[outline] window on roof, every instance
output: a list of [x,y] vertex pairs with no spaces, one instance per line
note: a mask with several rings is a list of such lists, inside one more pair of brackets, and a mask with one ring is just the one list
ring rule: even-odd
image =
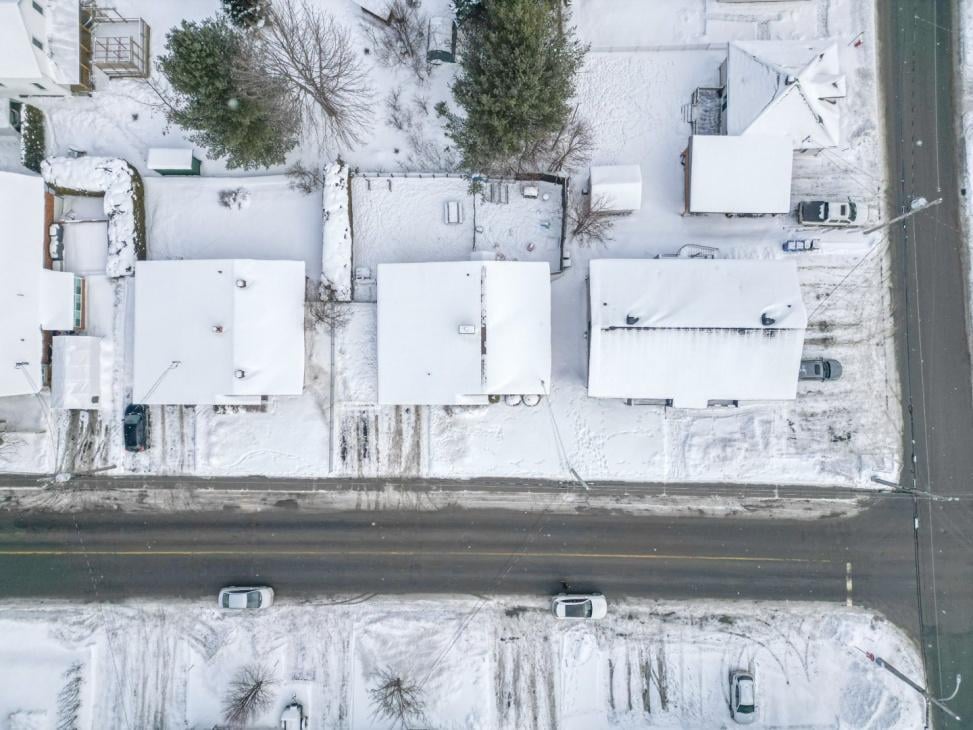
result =
[[44,9],[42,5],[40,5],[36,0],[32,2],[32,6],[34,10],[38,13],[42,15],[44,14]]
[[44,48],[43,42],[37,38],[32,36],[32,42],[34,46],[41,50],[45,49]]

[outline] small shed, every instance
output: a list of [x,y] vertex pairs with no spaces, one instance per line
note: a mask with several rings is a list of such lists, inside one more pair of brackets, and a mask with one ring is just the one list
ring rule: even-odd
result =
[[100,400],[101,390],[101,338],[77,335],[59,335],[52,337],[51,404],[54,409],[84,410],[97,408]]
[[434,64],[455,62],[456,34],[456,24],[450,17],[436,16],[429,19],[427,39],[427,61]]
[[760,135],[749,134],[741,136],[692,135],[685,153],[685,213],[715,213],[752,215],[788,213],[791,209],[790,199],[793,152],[790,138],[782,135]]
[[195,157],[191,148],[151,148],[148,153],[147,160],[147,167],[161,175],[168,176],[191,176],[200,174],[201,161]]
[[614,165],[612,166],[594,166],[590,168],[590,198],[592,206],[600,205],[600,212],[609,213],[629,213],[641,209],[642,201],[642,181],[640,165]]

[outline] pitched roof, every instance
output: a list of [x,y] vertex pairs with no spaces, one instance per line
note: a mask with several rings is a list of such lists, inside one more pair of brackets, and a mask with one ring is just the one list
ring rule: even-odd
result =
[[809,42],[793,41],[751,41],[730,43],[727,65],[726,92],[727,96],[726,129],[728,135],[759,134],[782,134],[791,138],[794,149],[809,149],[835,146],[840,143],[840,108],[834,101],[847,95],[845,76],[841,74],[837,43],[831,40]]
[[386,404],[485,404],[488,395],[548,393],[551,378],[550,269],[545,262],[472,261],[378,265],[378,370],[379,402]]
[[[769,400],[794,398],[807,318],[793,261],[672,259],[626,260],[597,259],[590,262],[590,304],[591,320],[588,395],[593,397],[671,399],[676,407],[705,407],[710,400]],[[766,325],[761,322],[764,313],[775,321]]]
[[689,179],[687,209],[690,213],[722,213],[769,214],[786,213],[790,211],[791,178],[794,153],[788,139],[781,135],[748,134],[741,136],[695,135],[690,138],[688,166]]
[[44,50],[36,48],[32,42],[32,33],[24,16],[24,12],[33,12],[30,5],[23,5],[16,0],[0,0],[0,77],[8,79],[22,79],[29,80],[47,78],[59,84],[77,84],[80,79],[80,3],[76,0],[54,0],[46,4],[45,13],[41,20],[44,26],[44,33],[37,39],[44,44]]

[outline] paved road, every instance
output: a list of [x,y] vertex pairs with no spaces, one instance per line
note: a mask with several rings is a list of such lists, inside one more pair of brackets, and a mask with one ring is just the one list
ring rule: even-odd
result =
[[250,514],[235,512],[134,515],[106,512],[76,514],[0,514],[0,585],[6,596],[67,596],[106,600],[143,596],[213,597],[222,584],[260,580],[275,585],[282,599],[320,593],[402,592],[549,593],[564,579],[579,587],[599,588],[610,595],[691,598],[852,601],[881,610],[899,625],[916,626],[914,555],[908,536],[912,520],[911,498],[885,498],[854,519],[792,522],[751,519],[644,517],[597,511],[568,515],[534,512],[447,509],[438,512],[372,511],[321,513],[282,509]]
[[[914,454],[913,469],[907,469],[902,481],[943,496],[969,492],[973,478],[973,400],[967,332],[968,304],[960,221],[953,79],[955,41],[951,0],[896,0],[878,5],[884,24],[882,63],[888,101],[886,107],[893,210],[902,210],[913,197],[944,198],[943,204],[891,229],[895,270],[896,311],[906,408],[906,454]],[[938,728],[973,727],[973,693],[967,689],[973,681],[973,605],[968,588],[973,581],[973,562],[970,557],[973,511],[969,503],[922,503],[918,505],[917,557],[921,566],[921,624],[929,681],[937,692],[951,693],[956,672],[963,673],[967,687],[952,705],[965,719],[957,724],[937,713],[935,718]]]

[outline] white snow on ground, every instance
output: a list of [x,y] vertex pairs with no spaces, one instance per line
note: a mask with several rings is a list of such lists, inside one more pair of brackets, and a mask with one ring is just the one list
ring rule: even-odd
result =
[[[966,263],[971,311],[968,317],[970,344],[973,349],[973,2],[959,2],[956,20],[959,26],[957,87],[960,92],[957,102],[957,111],[960,136],[958,142],[962,149],[960,168],[961,172],[961,204],[965,214],[963,221],[963,234],[967,243],[966,252]],[[917,18],[916,22],[920,23],[926,20]]]
[[[872,474],[893,475],[900,464],[900,410],[892,342],[887,249],[880,235],[866,241],[855,233],[796,231],[793,221],[783,218],[682,217],[682,152],[690,131],[681,110],[697,85],[713,85],[728,40],[758,38],[836,38],[850,94],[842,103],[842,147],[795,158],[792,202],[811,195],[854,196],[878,218],[884,168],[877,110],[874,5],[870,0],[735,5],[671,0],[653,2],[649,20],[642,0],[588,0],[574,5],[580,33],[593,46],[580,80],[578,98],[582,114],[592,123],[597,145],[592,164],[640,164],[643,174],[643,209],[617,221],[610,244],[589,249],[569,243],[575,266],[553,281],[553,383],[551,396],[536,407],[497,405],[481,408],[378,408],[375,404],[374,307],[352,305],[332,337],[326,324],[309,330],[306,394],[269,401],[265,409],[237,413],[203,408],[154,409],[150,451],[136,456],[122,453],[116,420],[123,403],[104,427],[111,444],[91,446],[100,456],[84,464],[138,472],[302,476],[567,477],[569,463],[586,479],[764,482],[870,486]],[[586,397],[585,275],[590,257],[649,257],[690,243],[714,246],[726,257],[779,258],[781,241],[810,234],[824,238],[822,250],[796,258],[810,323],[804,355],[837,357],[845,367],[842,381],[798,384],[798,400],[700,412],[625,405]],[[309,272],[321,270],[322,207],[331,216],[333,198],[289,192],[283,178],[164,179],[146,174],[149,256],[234,255],[304,258]],[[153,93],[137,81],[102,81],[92,97],[43,101],[56,150],[71,146],[123,156],[140,168],[148,146],[177,144],[156,110],[144,103]],[[425,96],[428,107],[447,96],[446,85],[455,68],[446,64],[421,88],[406,71],[370,68],[376,88],[376,124],[366,145],[342,155],[351,169],[396,171],[416,162],[409,131],[384,123],[384,94],[400,87],[427,139],[439,139],[440,129],[409,97]],[[417,205],[396,205],[373,216],[373,245],[354,260],[408,260],[414,244],[435,258],[446,255],[425,225]],[[119,9],[150,21],[154,53],[187,4],[133,1]],[[51,458],[10,448],[0,450],[0,470],[53,470]],[[319,0],[366,45],[356,5],[349,0]],[[225,209],[215,200],[219,189],[250,189],[249,207]],[[324,256],[330,271],[349,270],[337,253],[347,244],[342,232],[340,245]],[[116,399],[127,396],[130,370],[124,363],[117,369]],[[121,353],[131,346],[122,308],[116,346]],[[23,442],[43,440],[43,417],[34,419],[41,433],[8,434]],[[266,183],[268,201],[289,211],[287,215],[268,214],[261,205]],[[586,168],[571,180],[576,195],[587,187]],[[206,160],[203,174],[226,174],[219,161]],[[190,9],[194,18],[210,12],[201,2]]]
[[[288,178],[281,176],[227,178],[177,177],[145,177],[146,221],[149,259],[211,259],[236,258],[305,261],[306,276],[316,281],[321,274],[322,196],[320,191],[308,194],[291,189]],[[220,203],[220,193],[241,191],[234,206]]]
[[350,199],[348,168],[344,165],[338,163],[327,166],[324,172],[322,260],[321,298],[344,302],[350,301],[352,296],[352,241],[349,211]]
[[[28,717],[36,730],[53,730],[72,710],[78,713],[78,727],[212,727],[222,722],[221,705],[230,681],[241,668],[258,662],[268,667],[274,679],[272,706],[254,720],[261,727],[274,726],[284,705],[296,696],[310,717],[309,729],[369,730],[388,727],[388,721],[376,716],[369,692],[385,669],[419,685],[426,704],[422,727],[515,730],[539,728],[729,727],[728,678],[730,670],[747,669],[756,676],[758,715],[754,728],[865,727],[875,730],[911,730],[923,724],[921,699],[892,675],[867,661],[858,649],[872,651],[922,683],[921,661],[914,645],[885,619],[863,611],[820,604],[697,603],[610,601],[610,618],[597,623],[556,622],[542,599],[492,598],[479,603],[470,598],[362,598],[277,606],[251,615],[237,615],[195,603],[66,606],[57,604],[0,606],[0,687],[0,724],[8,728]],[[64,698],[76,677],[81,677],[77,704]]]

